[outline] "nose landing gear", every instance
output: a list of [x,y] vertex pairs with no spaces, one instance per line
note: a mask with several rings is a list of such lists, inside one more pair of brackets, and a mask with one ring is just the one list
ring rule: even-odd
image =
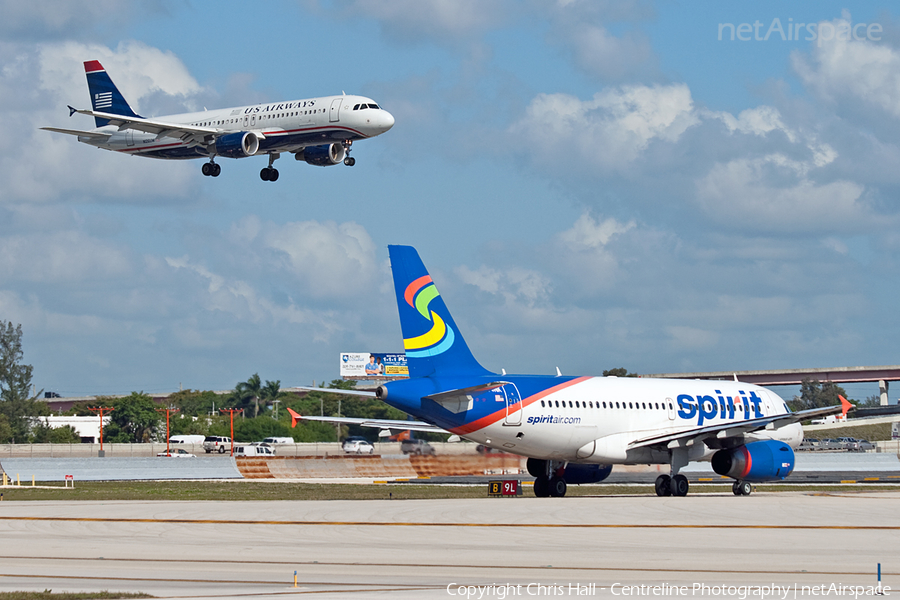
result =
[[342,143],[346,155],[343,161],[344,165],[353,167],[356,163],[356,159],[349,155],[351,148],[352,144],[352,140],[344,140]]

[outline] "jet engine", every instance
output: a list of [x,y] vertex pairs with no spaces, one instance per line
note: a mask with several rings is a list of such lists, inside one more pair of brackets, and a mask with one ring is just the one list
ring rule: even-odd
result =
[[568,464],[565,468],[563,477],[568,484],[581,484],[596,483],[604,480],[609,476],[612,471],[612,465],[584,464]]
[[302,160],[311,165],[320,166],[329,166],[338,164],[342,162],[346,156],[344,145],[337,143],[307,147],[302,149],[295,153],[295,159],[299,161]]
[[218,137],[215,144],[216,152],[219,156],[224,156],[230,158],[241,158],[254,155],[259,149],[259,138],[254,132],[237,132]]
[[793,470],[795,462],[795,456],[791,447],[783,442],[771,440],[753,442],[735,448],[720,450],[713,455],[711,462],[713,469],[717,474],[748,482],[760,482],[785,479]]

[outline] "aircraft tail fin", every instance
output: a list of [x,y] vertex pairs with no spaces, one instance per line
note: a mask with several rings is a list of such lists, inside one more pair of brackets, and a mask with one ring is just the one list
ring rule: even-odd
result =
[[[130,117],[141,118],[131,108],[98,60],[84,61],[85,70],[93,111],[110,113]],[[102,127],[110,122],[106,119],[95,117],[96,127]]]
[[490,374],[475,359],[462,336],[417,252],[413,247],[390,245],[389,252],[400,319],[410,377],[423,377],[431,375],[475,375]]

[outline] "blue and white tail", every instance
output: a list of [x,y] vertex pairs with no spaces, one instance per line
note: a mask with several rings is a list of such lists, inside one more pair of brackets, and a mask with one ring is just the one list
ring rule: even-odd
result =
[[389,252],[408,368],[411,377],[467,375],[477,375],[490,374],[475,359],[463,338],[417,252],[413,247],[390,245]]
[[[85,70],[93,111],[115,114],[130,117],[141,118],[131,108],[98,60],[84,61]],[[109,120],[94,116],[96,127],[102,127],[109,123]]]

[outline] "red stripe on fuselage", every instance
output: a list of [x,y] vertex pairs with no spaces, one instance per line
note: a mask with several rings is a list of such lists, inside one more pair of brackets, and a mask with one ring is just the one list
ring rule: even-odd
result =
[[[506,405],[503,408],[491,414],[456,428],[450,428],[451,432],[461,435],[467,434],[491,425],[506,417],[507,411]],[[522,409],[526,406],[543,398],[551,394],[593,378],[589,376],[582,376],[549,388],[522,400],[520,403],[513,407],[512,413]]]

